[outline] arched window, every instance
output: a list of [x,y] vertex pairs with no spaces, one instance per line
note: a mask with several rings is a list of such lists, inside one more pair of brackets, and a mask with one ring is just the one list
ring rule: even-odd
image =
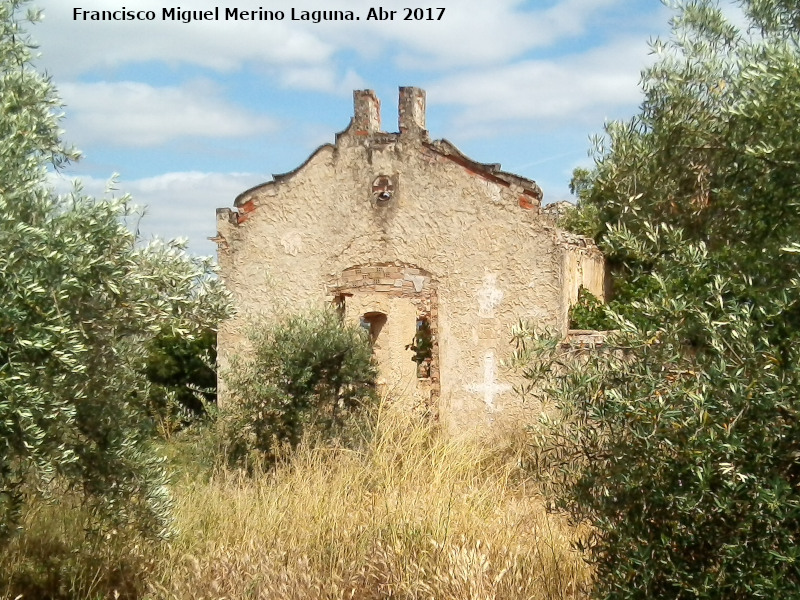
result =
[[375,346],[381,331],[387,320],[387,315],[380,312],[368,312],[361,316],[360,321],[360,326],[368,332],[372,345]]

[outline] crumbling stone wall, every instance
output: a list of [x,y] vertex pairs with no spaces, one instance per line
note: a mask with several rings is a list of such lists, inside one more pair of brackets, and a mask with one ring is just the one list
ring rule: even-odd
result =
[[566,232],[561,232],[560,237],[562,246],[564,250],[564,283],[563,290],[564,296],[562,304],[567,309],[577,302],[580,287],[584,287],[601,301],[606,301],[609,295],[609,283],[605,266],[605,260],[603,254],[597,247],[592,239]]
[[[414,266],[396,262],[354,266],[329,279],[326,285],[326,300],[339,308],[346,319],[354,323],[364,321],[369,322],[374,351],[379,367],[378,390],[383,394],[410,403],[409,408],[420,409],[427,413],[438,414],[439,382],[438,313],[437,282],[430,272]],[[410,345],[417,333],[417,324],[424,320],[430,324],[433,342],[430,363],[425,365],[424,377],[414,360],[414,351]]]
[[[218,209],[218,240],[221,275],[235,297],[238,315],[220,326],[219,353],[222,364],[239,348],[243,350],[247,324],[258,314],[270,317],[327,302],[336,304],[351,322],[368,322],[374,335],[382,385],[396,400],[430,405],[451,430],[486,425],[518,404],[511,377],[500,364],[510,350],[510,328],[522,318],[566,333],[570,290],[576,280],[595,285],[602,261],[585,248],[578,254],[549,220],[540,215],[542,192],[533,181],[502,171],[498,165],[474,162],[445,140],[431,141],[425,128],[425,93],[418,88],[400,88],[399,134],[381,131],[379,99],[369,90],[354,92],[355,115],[347,129],[337,135],[335,143],[322,146],[299,168],[239,195],[233,209]],[[429,377],[419,377],[409,346],[420,318],[430,319],[435,343]]]

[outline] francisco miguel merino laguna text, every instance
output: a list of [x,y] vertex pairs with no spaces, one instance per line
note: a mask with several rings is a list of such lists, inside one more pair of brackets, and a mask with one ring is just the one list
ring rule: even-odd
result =
[[[207,10],[182,10],[180,6],[172,8],[163,8],[160,13],[160,21],[179,21],[185,23],[196,21],[281,21],[286,19],[287,13],[281,10],[265,10],[260,7],[256,10],[248,10],[226,7],[217,7]],[[155,21],[159,12],[151,10],[130,10],[123,6],[117,10],[87,10],[80,8],[73,8],[73,21]],[[288,14],[291,21],[306,21],[317,23],[324,21],[345,21],[360,20],[361,16],[355,15],[354,11],[328,10],[320,10],[310,11],[291,8]],[[422,20],[437,21],[442,19],[446,8],[403,8],[398,20]],[[368,9],[365,20],[394,20],[399,10],[387,10],[382,7],[373,7]]]

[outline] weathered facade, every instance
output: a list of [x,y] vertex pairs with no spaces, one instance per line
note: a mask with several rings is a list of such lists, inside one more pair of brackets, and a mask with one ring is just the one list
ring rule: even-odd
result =
[[[274,315],[331,302],[340,308],[345,318],[369,329],[379,366],[381,387],[392,399],[431,407],[451,429],[480,425],[512,412],[518,402],[501,361],[510,351],[510,329],[521,318],[567,333],[567,310],[581,284],[603,298],[603,258],[591,241],[562,233],[541,210],[542,192],[535,182],[500,170],[499,165],[473,162],[446,140],[430,140],[425,124],[425,92],[408,86],[399,90],[399,134],[381,131],[379,100],[371,90],[354,92],[355,116],[333,144],[321,146],[297,169],[240,194],[233,209],[217,210],[220,273],[234,296],[238,314],[220,327],[219,354],[222,363],[245,344],[247,323],[256,315]],[[411,347],[419,330],[430,331],[429,356],[423,359]]]

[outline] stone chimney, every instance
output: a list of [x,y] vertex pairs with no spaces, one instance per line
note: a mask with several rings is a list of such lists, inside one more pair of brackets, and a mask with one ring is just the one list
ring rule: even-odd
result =
[[381,125],[380,106],[380,102],[373,90],[355,90],[353,94],[354,100],[354,114],[353,125],[356,135],[366,135],[380,131]]
[[401,134],[418,134],[426,131],[426,96],[424,90],[416,87],[399,87],[399,94],[398,116],[399,126],[399,130]]

